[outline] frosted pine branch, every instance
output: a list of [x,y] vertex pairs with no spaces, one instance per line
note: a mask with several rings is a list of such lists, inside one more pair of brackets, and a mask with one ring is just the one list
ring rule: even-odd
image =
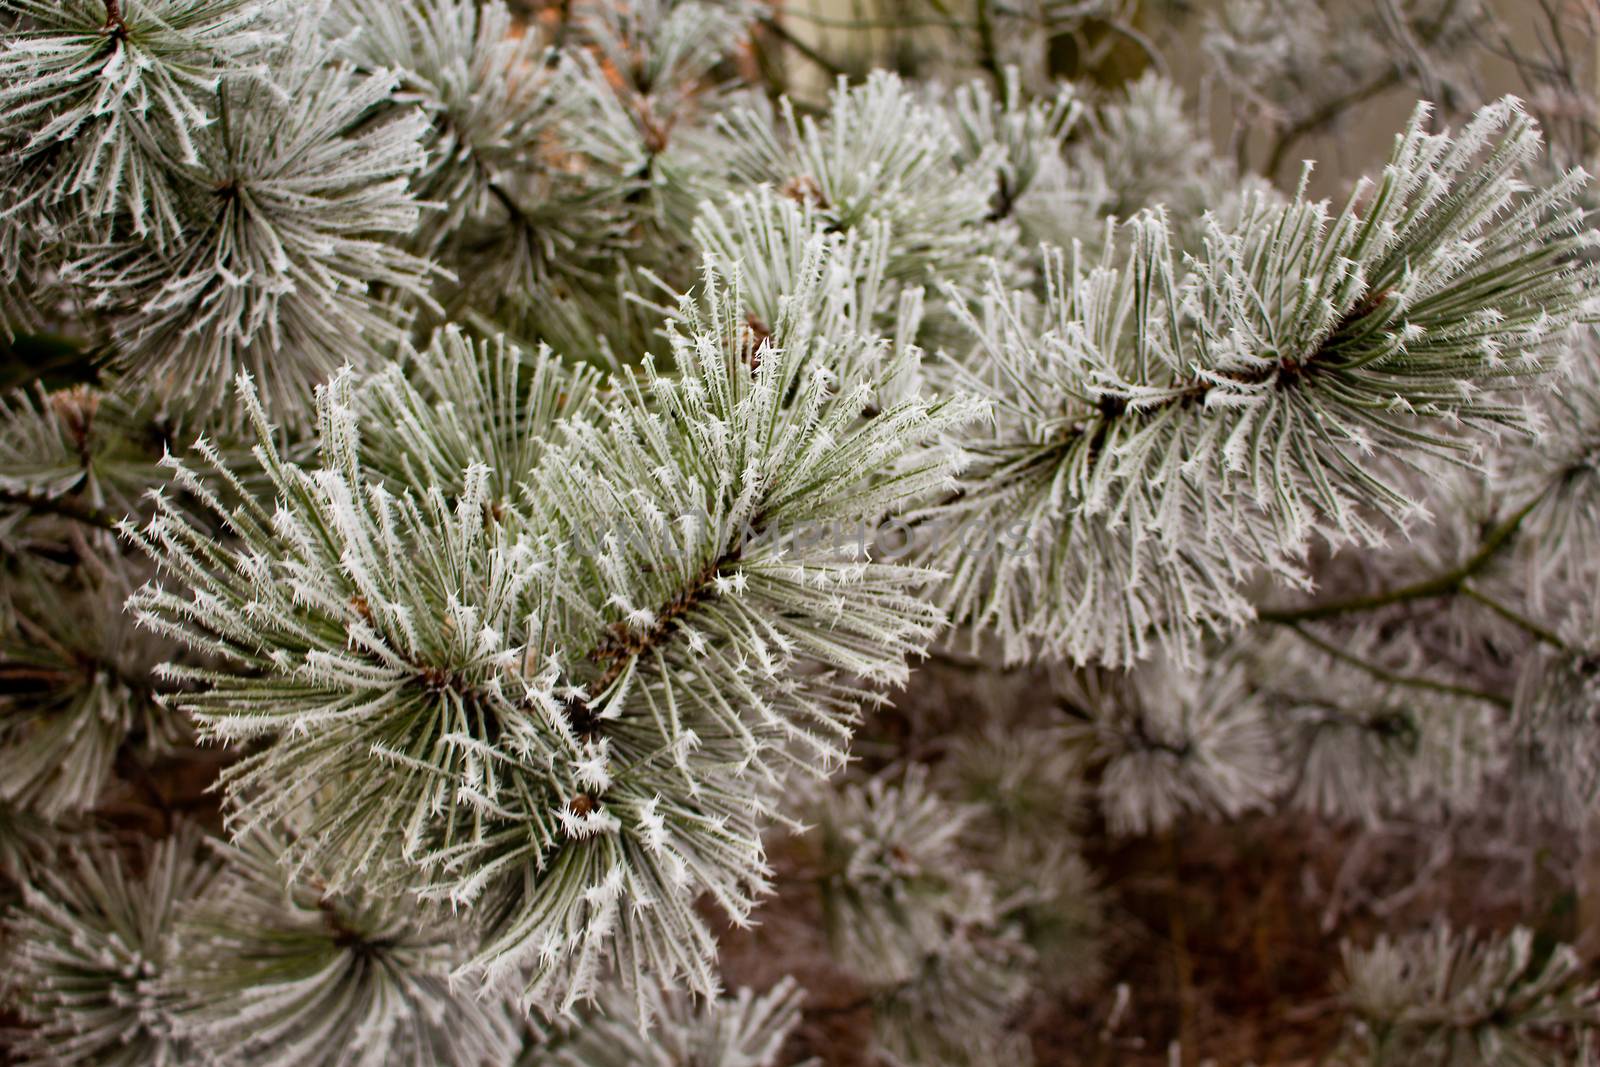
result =
[[1119,264],[1111,241],[1098,264],[1050,253],[1042,306],[996,282],[962,314],[976,346],[951,379],[991,397],[1000,413],[993,435],[968,446],[976,461],[964,475],[964,492],[923,513],[923,520],[953,525],[982,512],[1025,547],[952,545],[942,559],[955,574],[945,599],[956,615],[1000,634],[1014,659],[1035,651],[1119,665],[1147,655],[1152,637],[1185,655],[1205,629],[1242,624],[1252,612],[1238,591],[1246,577],[1263,570],[1291,580],[1312,538],[1372,545],[1427,518],[1426,508],[1368,457],[1391,457],[1405,465],[1475,461],[1494,434],[1532,424],[1515,385],[1553,367],[1560,343],[1589,309],[1590,268],[1580,256],[1593,242],[1572,202],[1584,178],[1577,172],[1543,190],[1530,190],[1518,176],[1538,152],[1538,133],[1510,100],[1485,110],[1456,137],[1424,133],[1420,111],[1379,180],[1362,185],[1339,213],[1302,196],[1287,205],[1254,196],[1231,226],[1211,223],[1200,255],[1180,265],[1161,213],[1144,214],[1125,227],[1132,244]]
[[[582,411],[579,374],[557,423],[562,376],[545,356],[527,366],[502,347],[500,369],[476,381],[427,356],[421,384],[487,400],[506,430],[463,439],[452,406],[428,407],[406,398],[411,385],[381,378],[370,394],[383,410],[428,420],[410,426],[390,418],[384,432],[417,433],[414,451],[450,446],[466,471],[407,463],[389,483],[364,464],[362,393],[349,373],[318,392],[319,453],[310,467],[281,455],[252,385],[240,385],[272,504],[250,491],[207,443],[198,450],[204,473],[174,459],[175,484],[204,503],[237,542],[218,544],[166,497],[145,529],[127,531],[180,586],[150,585],[133,599],[143,622],[224,660],[220,668],[169,671],[196,691],[183,699],[210,738],[269,743],[228,770],[236,833],[286,814],[306,796],[338,783],[296,850],[328,859],[334,892],[357,878],[421,878],[425,894],[483,908],[490,936],[474,964],[495,981],[526,971],[530,1000],[568,1007],[589,993],[605,968],[712,989],[710,932],[690,905],[704,891],[741,921],[765,886],[759,829],[786,774],[836,767],[862,698],[847,675],[892,684],[938,627],[938,615],[912,592],[929,577],[914,569],[845,558],[796,537],[825,523],[874,523],[945,480],[937,461],[902,466],[918,444],[971,418],[963,402],[905,400],[861,416],[902,369],[835,357],[876,340],[842,335],[806,341],[828,247],[816,240],[751,371],[736,280],[709,273],[702,297],[685,301],[668,337],[679,374],[626,375],[604,415]],[[530,471],[495,473],[485,463],[531,461]],[[519,489],[510,500],[490,494],[496,478]],[[863,370],[838,379],[828,366]]]
[[24,890],[22,905],[7,917],[7,989],[16,1011],[31,1028],[14,1048],[24,1064],[106,1064],[115,1067],[168,1067],[204,1061],[204,1054],[181,1035],[175,1025],[178,1002],[166,984],[181,958],[173,927],[178,915],[215,877],[215,865],[198,855],[199,833],[188,826],[169,839],[147,845],[136,859],[126,858],[104,843],[80,843],[68,849],[61,864],[39,869],[36,881]]

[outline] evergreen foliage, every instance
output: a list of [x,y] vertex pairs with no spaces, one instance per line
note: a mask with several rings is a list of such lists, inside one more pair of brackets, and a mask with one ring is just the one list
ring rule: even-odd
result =
[[[852,13],[764,0],[316,0],[0,0],[0,849],[10,1041],[21,1063],[778,1067],[831,1060],[821,1020],[841,1020],[867,1057],[906,1067],[1028,1062],[1027,1023],[1074,999],[1111,1043],[1140,991],[1084,1007],[1131,954],[1116,865],[1164,846],[1181,1042],[1193,1039],[1180,856],[1200,823],[1326,825],[1363,842],[1391,831],[1483,834],[1530,870],[1580,886],[1578,845],[1600,792],[1600,354],[1589,104],[1592,57],[1524,57],[1485,4],[1456,0],[1159,0],[863,5]],[[1343,956],[1341,1057],[1348,1063],[1555,1064],[1599,1054],[1593,984],[1566,926],[1467,936],[1409,921],[1431,899],[1414,886],[1369,911],[1389,924]],[[1385,92],[1426,99],[1363,180],[1287,170],[1300,149]],[[1480,67],[1491,51],[1550,94],[1481,100]],[[1333,935],[1346,889],[1306,870]],[[745,962],[718,958],[731,926]]]
[[1010,533],[980,542],[950,537],[944,563],[954,576],[944,596],[953,613],[999,635],[1009,658],[1041,653],[1120,667],[1148,656],[1155,640],[1186,657],[1206,628],[1243,624],[1253,613],[1239,586],[1262,569],[1294,577],[1311,538],[1371,545],[1425,517],[1421,504],[1364,458],[1377,453],[1407,463],[1472,458],[1483,433],[1528,422],[1507,385],[1538,372],[1590,306],[1591,271],[1576,258],[1593,241],[1572,201],[1584,176],[1577,174],[1530,193],[1517,177],[1537,149],[1537,133],[1511,101],[1486,108],[1455,138],[1424,133],[1420,111],[1379,179],[1360,185],[1337,215],[1324,203],[1248,198],[1235,224],[1209,223],[1202,250],[1183,270],[1161,212],[1130,221],[1125,258],[1111,238],[1097,263],[1049,253],[1042,302],[992,281],[979,304],[956,311],[976,341],[970,358],[952,368],[954,382],[993,401],[998,415],[956,497],[926,511],[927,519],[963,529],[980,519]]
[[451,986],[450,973],[470,952],[471,928],[404,897],[380,896],[358,889],[342,895],[327,892],[327,880],[305,870],[291,883],[277,861],[287,843],[279,837],[256,831],[223,850],[223,871],[180,919],[181,940],[187,947],[169,984],[182,1000],[179,1029],[195,1048],[213,1050],[223,1062],[249,1063],[267,1060],[322,1065],[507,1063],[520,1047],[521,1036],[508,1002]]
[[14,1047],[23,1063],[152,1065],[163,1067],[194,1062],[201,1053],[177,1028],[178,997],[167,984],[182,955],[175,933],[176,916],[215,878],[216,867],[197,854],[198,834],[188,826],[174,836],[148,845],[137,856],[125,857],[104,843],[91,841],[71,848],[60,867],[41,867],[23,887],[23,903],[6,919],[6,984],[17,1012],[29,1027],[18,1035]]
[[811,1067],[811,1062],[789,1065],[780,1057],[784,1042],[800,1021],[801,992],[794,981],[784,980],[759,997],[747,988],[698,1006],[683,994],[654,991],[648,997],[648,1014],[655,1022],[654,1029],[641,1029],[631,1015],[632,1005],[622,998],[607,998],[608,1012],[581,1020],[564,1033],[531,1048],[521,1063],[552,1067],[674,1067],[685,1064],[725,1067]]
[[921,768],[914,768],[895,784],[879,777],[826,798],[817,814],[821,904],[836,957],[866,988],[879,1053],[894,1064],[981,1064],[1028,1055],[1006,1026],[1026,991],[1025,969],[1031,961],[1031,952],[1001,911],[990,879],[964,862],[959,840],[976,810],[952,805],[929,788]]
[[1579,962],[1570,946],[1560,945],[1542,960],[1536,952],[1532,931],[1518,928],[1502,939],[1458,934],[1443,925],[1394,941],[1381,939],[1365,950],[1345,946],[1346,998],[1356,1019],[1350,1046],[1354,1064],[1426,1063],[1531,1067],[1567,1062],[1551,1039],[1573,1030],[1592,1032],[1600,1018],[1596,989],[1581,978]]
[[[126,530],[171,574],[196,588],[192,597],[151,584],[131,601],[142,621],[224,664],[166,671],[197,688],[186,704],[208,739],[270,741],[226,773],[241,828],[288,815],[310,795],[329,793],[294,847],[326,863],[332,891],[411,870],[430,896],[482,907],[492,918],[478,965],[494,978],[530,964],[529,998],[569,1006],[590,993],[612,955],[631,985],[646,973],[711,993],[711,934],[692,904],[705,891],[741,918],[764,885],[759,823],[787,772],[837,767],[860,698],[837,672],[889,683],[904,676],[903,656],[926,645],[938,616],[912,592],[929,577],[914,569],[842,557],[828,545],[796,546],[796,536],[830,522],[873,525],[944,478],[937,464],[899,465],[913,445],[971,417],[961,402],[904,400],[865,424],[859,417],[915,353],[852,380],[834,377],[871,338],[809,336],[826,245],[814,242],[783,315],[753,353],[737,313],[737,281],[708,272],[702,297],[683,303],[668,340],[683,377],[628,373],[613,381],[614,403],[603,412],[565,411],[516,494],[492,495],[489,459],[515,456],[539,419],[573,398],[545,354],[523,372],[516,352],[500,346],[486,410],[511,432],[462,444],[469,466],[443,486],[412,462],[391,486],[364,468],[358,383],[347,373],[317,392],[318,451],[309,468],[283,457],[250,381],[239,386],[276,507],[250,491],[206,441],[198,449],[211,479],[242,497],[232,506],[211,492],[202,473],[174,459],[175,478],[239,539],[238,549],[219,547],[173,502],[163,500],[147,528]],[[378,378],[374,403],[390,404],[398,385]]]

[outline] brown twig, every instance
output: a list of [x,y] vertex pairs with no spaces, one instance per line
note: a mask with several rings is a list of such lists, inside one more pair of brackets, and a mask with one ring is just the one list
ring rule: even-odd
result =
[[68,495],[54,496],[30,490],[0,487],[0,504],[9,504],[23,507],[40,514],[54,515],[111,532],[117,532],[120,521],[110,513]]
[[1458,593],[1467,581],[1485,569],[1505,547],[1511,544],[1525,519],[1542,502],[1549,491],[1547,487],[1487,534],[1476,552],[1454,568],[1418,582],[1381,592],[1292,609],[1268,609],[1258,612],[1257,619],[1263,622],[1290,625],[1372,610],[1417,600],[1445,597]]
[[774,37],[829,74],[836,77],[848,73],[845,69],[790,32],[778,19],[772,16],[768,16],[759,20],[760,25],[767,29]]
[[1427,690],[1488,703],[1507,711],[1512,709],[1512,700],[1498,694],[1465,686],[1442,682],[1419,676],[1403,675],[1354,655],[1317,636],[1300,624],[1288,624],[1289,628],[1298,636],[1334,659],[1355,667],[1386,683],[1400,686]]

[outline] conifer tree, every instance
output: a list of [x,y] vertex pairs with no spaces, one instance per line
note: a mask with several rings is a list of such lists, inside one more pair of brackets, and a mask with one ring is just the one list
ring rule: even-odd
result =
[[[1600,237],[1591,215],[1593,54],[1527,58],[1489,5],[1453,0],[1106,0],[826,5],[742,0],[316,0],[0,0],[0,854],[8,1045],[25,1064],[793,1065],[837,1059],[836,1023],[859,1055],[905,1067],[1028,1062],[1032,1024],[1076,997],[1107,1043],[1129,1024],[1128,935],[1116,866],[1148,840],[1179,875],[1185,831],[1275,817],[1355,835],[1420,825],[1444,840],[1470,820],[1527,862],[1542,841],[1578,893],[1576,841],[1600,796]],[[1337,1062],[1538,1065],[1600,1057],[1585,931],[1566,927],[1429,922],[1341,928],[1337,882],[1323,921],[1346,945],[1327,1004],[1340,1015]],[[1380,93],[1418,101],[1387,156],[1351,150],[1336,178],[1294,163]],[[1180,930],[1175,1062],[1197,1062]],[[1491,57],[1530,81],[1530,102],[1482,91]]]

